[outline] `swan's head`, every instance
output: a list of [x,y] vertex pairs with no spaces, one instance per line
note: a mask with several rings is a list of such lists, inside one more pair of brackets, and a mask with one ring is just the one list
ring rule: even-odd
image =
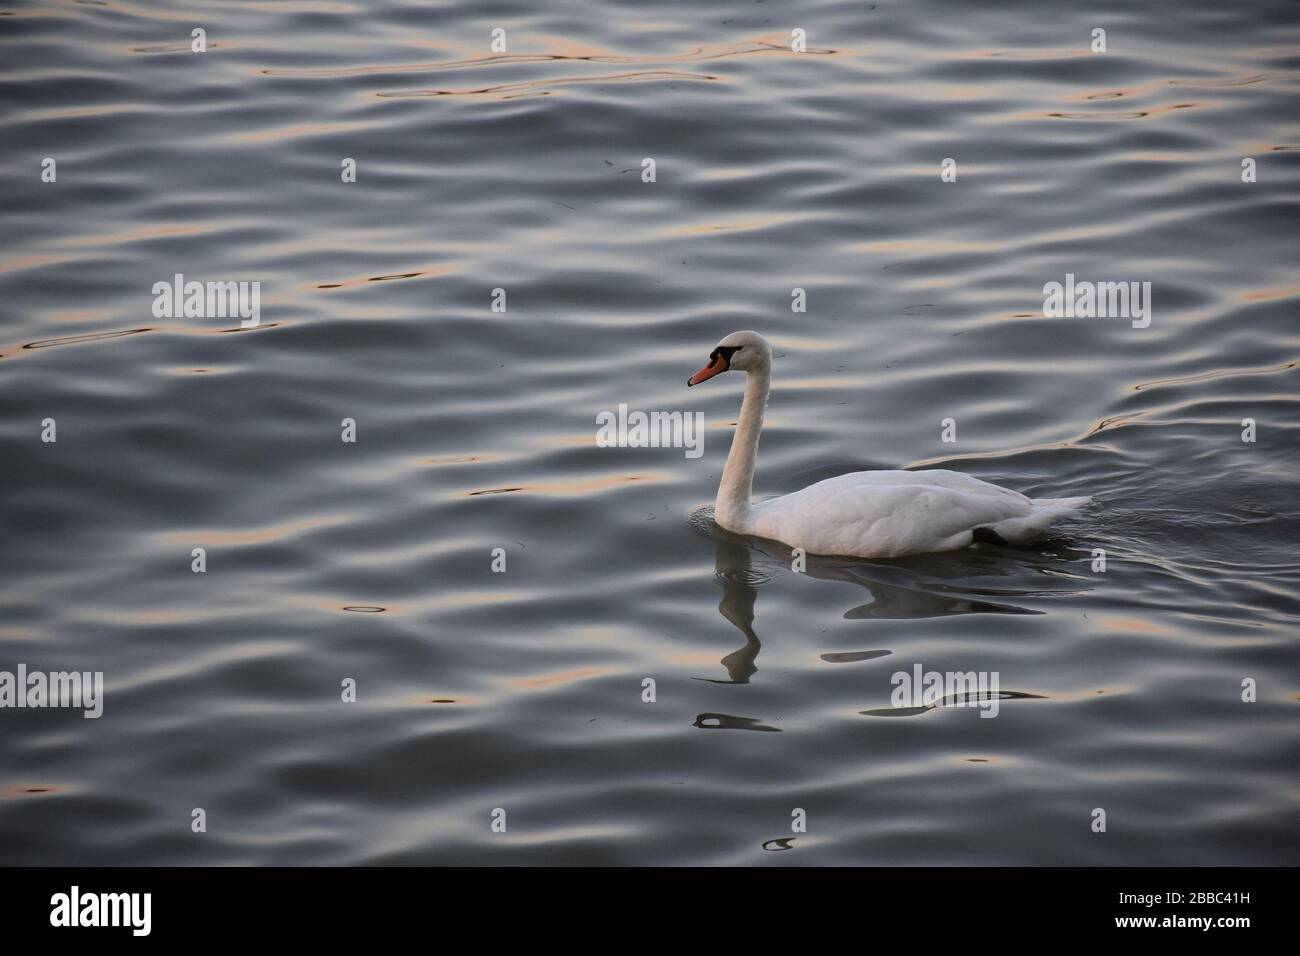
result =
[[708,363],[687,380],[688,386],[693,386],[728,370],[755,371],[770,368],[771,349],[767,341],[760,335],[751,331],[738,331],[730,334],[721,340],[710,354]]

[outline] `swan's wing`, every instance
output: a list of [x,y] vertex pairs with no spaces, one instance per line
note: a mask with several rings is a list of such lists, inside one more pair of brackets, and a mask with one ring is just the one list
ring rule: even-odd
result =
[[828,479],[781,498],[759,504],[754,512],[756,532],[815,553],[887,557],[911,553],[945,550],[969,545],[973,528],[1028,516],[1034,504],[1021,494],[957,472],[932,470],[915,472],[897,471],[859,472]]

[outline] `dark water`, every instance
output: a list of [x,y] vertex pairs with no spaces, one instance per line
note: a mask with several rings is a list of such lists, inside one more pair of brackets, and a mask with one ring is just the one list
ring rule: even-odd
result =
[[[3,2],[0,19],[0,395],[0,668],[103,670],[107,698],[99,721],[69,710],[0,710],[0,861],[9,863],[1272,864],[1300,862],[1298,614],[1300,37],[1294,3],[1212,4],[723,3]],[[780,547],[720,533],[709,512],[740,396],[740,375],[684,389],[718,337],[741,327],[767,334],[778,355],[755,492],[775,495],[850,469],[941,463],[1037,496],[1096,495],[1098,504],[1033,550],[997,547],[879,563],[813,558],[802,575]],[[889,715],[893,672],[925,669],[997,671],[1005,697],[995,720],[955,706]],[[705,454],[595,446],[595,415],[618,407],[705,412]],[[173,277],[262,282],[261,321],[154,317],[151,286]],[[1043,284],[1065,278],[1152,282],[1152,321],[1043,317]],[[490,52],[492,28],[507,29],[507,54]],[[192,548],[207,548],[207,573],[190,572]],[[189,51],[194,26],[207,29],[208,52]],[[1092,28],[1107,29],[1107,53],[1090,52]],[[40,182],[42,158],[57,159],[57,183]],[[357,443],[340,441],[341,419],[356,419]],[[357,159],[357,183],[340,181],[343,158]],[[807,30],[807,52],[790,51],[791,29]],[[793,287],[807,290],[807,313],[791,312]],[[207,833],[191,833],[192,809],[207,811]],[[40,441],[42,419],[57,421],[57,443]]]

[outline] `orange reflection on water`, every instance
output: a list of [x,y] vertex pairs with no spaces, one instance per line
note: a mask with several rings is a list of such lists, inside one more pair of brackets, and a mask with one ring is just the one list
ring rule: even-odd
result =
[[372,283],[417,278],[431,278],[453,273],[460,267],[456,264],[441,263],[426,266],[416,270],[343,279],[326,282],[310,282],[299,285],[298,290],[305,291],[361,287]]
[[279,127],[254,132],[234,134],[226,138],[236,142],[256,143],[286,140],[365,128],[368,124],[359,122],[335,122],[331,123],[308,123]]
[[500,455],[481,453],[479,454],[453,455],[431,458],[420,458],[418,464],[434,465],[467,464],[499,460]]
[[959,51],[943,55],[948,59],[959,60],[992,58],[1020,60],[1057,59],[1097,56],[1087,47],[1080,48],[1029,48],[1018,50],[987,50]]
[[[373,74],[393,74],[457,70],[471,68],[554,62],[577,62],[619,64],[645,64],[678,63],[720,59],[753,54],[783,54],[791,56],[829,56],[848,51],[810,47],[803,53],[794,53],[790,45],[790,36],[783,34],[772,34],[739,41],[697,46],[683,53],[662,55],[642,55],[618,53],[577,45],[569,38],[550,38],[560,52],[512,53],[472,55],[479,47],[472,44],[460,44],[464,59],[400,64],[382,64],[337,68],[274,68],[261,70],[265,75],[310,78],[340,77]],[[427,45],[412,41],[410,45]],[[441,43],[442,47],[455,44]]]
[[1112,696],[1134,692],[1135,688],[1131,686],[1116,685],[1099,688],[1085,688],[1073,691],[1052,691],[1049,696],[1051,700],[1058,702],[1075,702],[1093,699],[1099,696]]
[[60,240],[59,245],[79,247],[122,244],[152,239],[204,233],[213,231],[214,226],[206,224],[191,225],[171,224],[161,224],[150,226],[144,226],[122,232],[97,235],[72,237]]
[[1104,628],[1150,634],[1167,634],[1171,632],[1168,628],[1145,619],[1124,616],[1109,615],[1096,618],[1098,622]]
[[381,98],[461,97],[480,97],[508,99],[531,95],[549,95],[551,87],[581,84],[592,84],[657,80],[718,81],[718,76],[678,71],[636,71],[613,74],[548,78],[471,88],[449,89],[420,89],[404,91],[379,92],[374,95]]
[[1264,301],[1300,297],[1300,284],[1276,288],[1238,293],[1238,298],[1245,301]]
[[316,530],[356,520],[356,514],[337,514],[311,517],[260,528],[232,531],[194,529],[161,533],[156,537],[165,542],[192,544],[198,542],[204,547],[221,546],[236,546],[274,542],[291,538],[306,531]]
[[67,789],[47,784],[32,784],[16,784],[0,788],[0,797],[9,798],[54,794],[62,792]]
[[723,232],[735,232],[750,231],[782,225],[803,218],[801,214],[787,213],[785,214],[775,214],[742,221],[720,222],[660,228],[655,234],[662,238],[678,238],[713,234]]
[[936,255],[969,252],[985,252],[1001,248],[1003,244],[990,241],[917,240],[898,240],[856,243],[849,246],[850,250],[876,253],[893,252],[903,252]]
[[483,489],[461,493],[466,497],[473,497],[518,492],[561,495],[585,494],[606,490],[624,485],[631,482],[646,481],[668,481],[670,476],[660,473],[640,473],[638,474],[620,475],[565,481],[534,483],[523,485],[508,485],[487,489]]
[[68,260],[68,256],[46,255],[29,255],[7,260],[0,260],[0,273],[16,271],[64,262]]
[[83,323],[107,319],[111,313],[106,309],[92,309],[90,310],[58,311],[47,314],[47,320],[53,322]]
[[119,103],[80,107],[76,107],[51,110],[34,111],[23,115],[35,121],[58,119],[104,116],[127,112],[135,112],[146,113],[152,108],[149,104],[141,103]]
[[509,682],[515,686],[526,688],[546,688],[560,686],[615,672],[615,668],[608,666],[593,666],[555,673],[530,677],[512,678]]

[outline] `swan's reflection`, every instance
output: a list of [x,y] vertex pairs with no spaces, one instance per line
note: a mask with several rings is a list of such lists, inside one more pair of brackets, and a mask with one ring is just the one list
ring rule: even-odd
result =
[[[971,583],[973,578],[999,575],[1036,576],[1049,568],[1065,583],[1058,556],[1046,551],[1018,553],[1015,561],[996,550],[971,550],[889,561],[871,561],[807,556],[804,574],[819,579],[854,583],[868,591],[872,600],[844,611],[844,620],[918,619],[966,614],[1002,614],[1029,615],[1046,613],[1006,602],[1009,597],[1032,597],[1074,592],[1078,587],[1049,589],[1036,585],[1031,588],[992,588]],[[698,525],[715,540],[715,578],[723,592],[718,607],[723,617],[743,634],[746,643],[720,659],[728,679],[698,678],[716,683],[746,684],[757,670],[756,661],[762,645],[754,628],[755,608],[759,590],[772,576],[792,567],[794,551],[778,542],[735,535],[715,525],[710,515]],[[827,663],[849,663],[887,656],[888,649],[821,654]],[[755,570],[756,559],[771,567],[771,571]],[[985,597],[1003,598],[993,602]]]
[[[760,642],[753,629],[754,613],[760,579],[755,578],[752,566],[750,547],[737,536],[730,536],[733,540],[715,538],[715,578],[722,587],[723,595],[718,607],[722,616],[745,635],[746,643],[720,660],[730,679],[724,681],[701,678],[710,682],[744,684],[757,669],[755,661],[761,648]],[[719,534],[729,534],[718,529]]]

